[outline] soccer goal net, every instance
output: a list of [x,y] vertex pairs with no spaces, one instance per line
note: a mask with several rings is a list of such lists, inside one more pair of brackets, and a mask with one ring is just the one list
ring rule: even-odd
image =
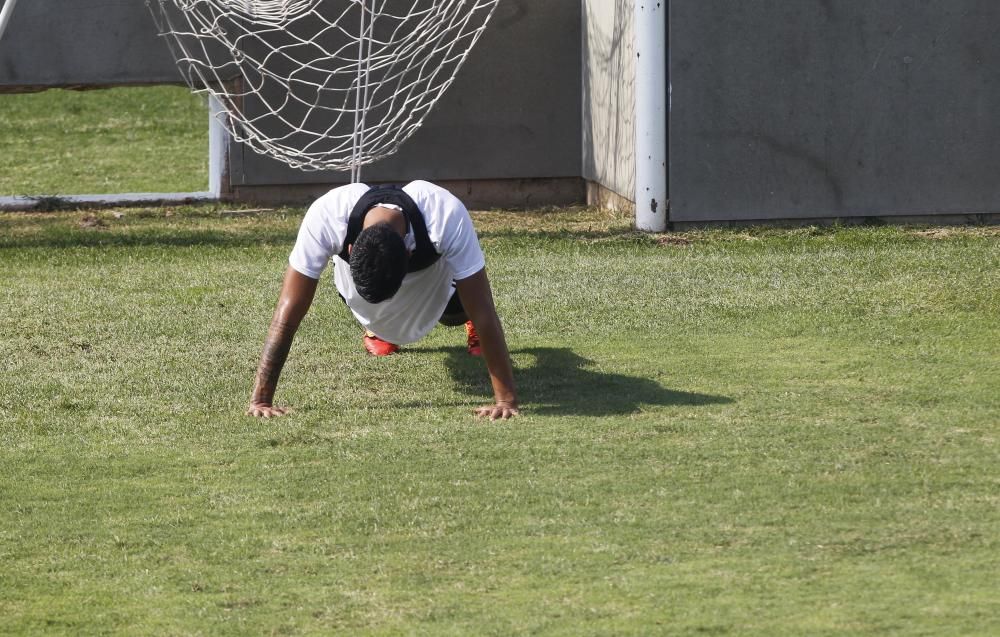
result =
[[225,110],[224,125],[236,140],[299,169],[352,171],[352,180],[359,181],[361,167],[393,154],[417,129],[451,83],[492,16],[499,0],[147,0],[161,34],[167,38],[181,73],[193,91],[214,95]]

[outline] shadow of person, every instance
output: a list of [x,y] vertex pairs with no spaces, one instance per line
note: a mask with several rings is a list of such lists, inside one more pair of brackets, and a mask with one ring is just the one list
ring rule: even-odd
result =
[[[653,379],[591,370],[593,362],[565,348],[535,347],[511,351],[515,366],[515,378],[521,403],[530,406],[532,413],[552,415],[601,416],[624,415],[636,412],[643,405],[672,406],[698,406],[734,403],[732,398],[666,389]],[[459,390],[473,395],[491,395],[491,390],[482,359],[470,357],[462,348],[448,348],[445,364]],[[525,365],[525,359],[530,359],[530,364]]]

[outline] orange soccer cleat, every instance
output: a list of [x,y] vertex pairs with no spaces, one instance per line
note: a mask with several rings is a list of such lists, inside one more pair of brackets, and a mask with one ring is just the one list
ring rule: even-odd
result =
[[481,356],[482,354],[479,337],[473,324],[471,321],[467,321],[465,325],[467,336],[467,350],[470,355],[475,356]]
[[399,352],[400,348],[399,346],[381,339],[367,329],[364,334],[363,341],[364,347],[371,355],[381,357],[388,356],[393,354]]

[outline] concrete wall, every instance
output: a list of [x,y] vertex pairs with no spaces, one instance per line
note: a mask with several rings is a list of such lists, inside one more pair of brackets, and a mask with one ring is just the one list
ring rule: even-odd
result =
[[992,0],[789,0],[782,2],[751,2],[744,0],[673,0],[670,19],[672,101],[670,153],[671,221],[700,221],[975,213],[1000,211],[1000,37],[1000,4]]
[[158,37],[150,14],[143,0],[19,0],[15,6],[6,32],[0,42],[0,92],[17,87],[101,86],[150,83],[163,84],[181,82],[165,41]]
[[623,198],[630,199],[634,196],[635,163],[634,158],[635,137],[633,128],[634,110],[634,78],[633,13],[631,0],[583,0],[582,17],[583,137],[582,174],[585,179],[603,188],[606,192],[597,191],[592,199],[610,203]]

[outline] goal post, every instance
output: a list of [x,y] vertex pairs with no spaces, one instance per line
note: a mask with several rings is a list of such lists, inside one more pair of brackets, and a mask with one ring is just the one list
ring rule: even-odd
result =
[[1,40],[8,25],[17,0],[5,0],[2,9],[0,9],[0,38]]
[[667,3],[634,0],[635,54],[635,191],[636,225],[639,230],[661,232],[666,231],[669,205],[668,182],[667,122],[669,105],[667,75]]

